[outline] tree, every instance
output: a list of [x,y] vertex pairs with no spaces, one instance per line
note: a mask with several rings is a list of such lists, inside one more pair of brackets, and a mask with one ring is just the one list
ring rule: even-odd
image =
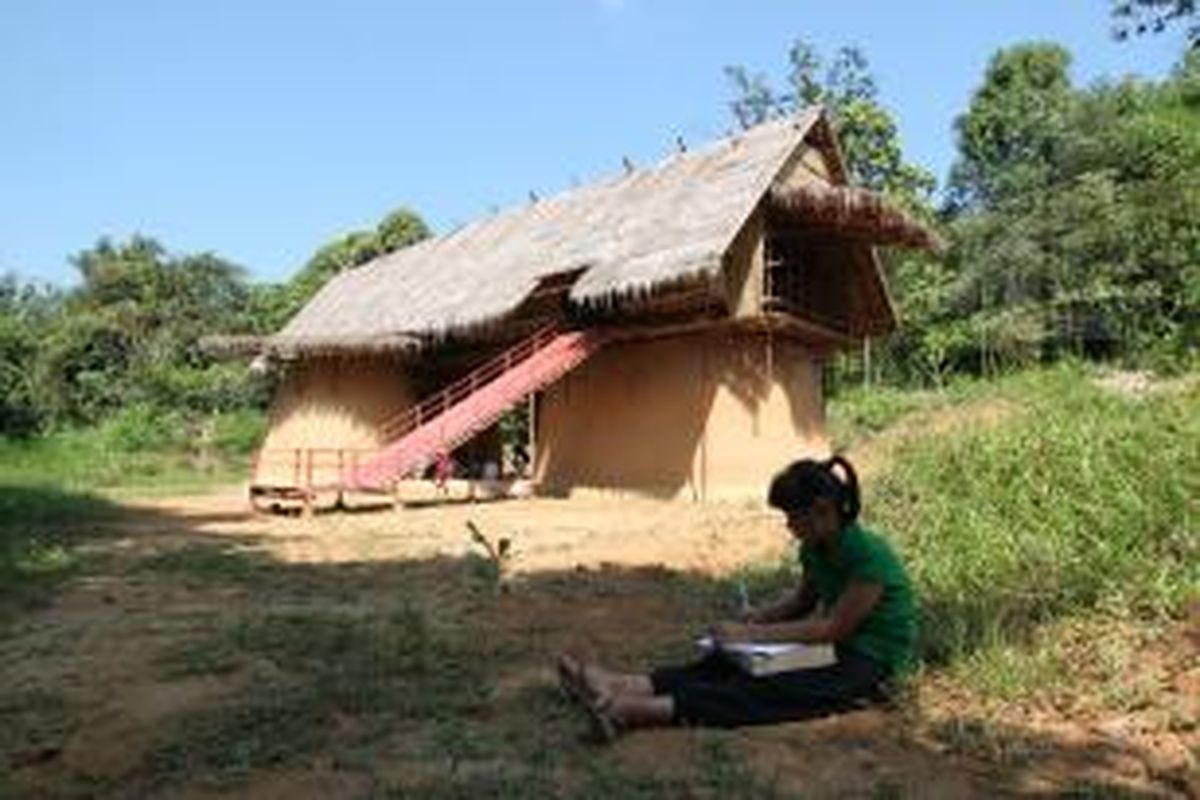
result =
[[879,103],[877,87],[864,52],[854,47],[841,47],[827,68],[815,47],[799,39],[789,48],[787,91],[777,92],[764,74],[752,75],[742,66],[727,66],[725,72],[736,94],[729,107],[740,125],[747,127],[778,117],[793,115],[812,105],[822,105],[827,108],[838,134],[850,173],[856,183],[883,192],[912,210],[927,209],[936,181],[927,170],[904,159],[895,122],[890,113]]
[[378,257],[414,244],[430,236],[430,229],[417,213],[402,207],[388,214],[374,229],[355,231],[342,235],[319,248],[291,280],[278,289],[274,294],[260,297],[260,305],[270,316],[269,330],[275,330],[299,310],[330,278],[344,270],[362,265]]
[[[1200,318],[1200,49],[1191,48],[1166,80],[1154,83],[1128,79],[1077,90],[1069,80],[1070,53],[1056,44],[1028,43],[998,51],[990,60],[980,86],[958,123],[958,156],[952,169],[947,202],[938,217],[949,235],[951,251],[940,261],[921,253],[886,253],[884,263],[901,321],[900,330],[879,348],[884,376],[896,381],[939,380],[953,372],[983,373],[1065,355],[1122,359],[1161,368],[1178,368],[1196,358]],[[765,76],[727,69],[737,94],[731,109],[743,125],[790,113],[811,102],[827,102],[844,121],[841,136],[856,179],[899,199],[908,185],[898,144],[885,125],[863,125],[874,110],[875,85],[859,52],[845,50],[825,73],[813,48],[799,44],[788,54],[792,66],[787,91],[776,91]],[[933,211],[918,202],[908,206],[931,220]],[[850,358],[840,368],[844,375],[859,368]]]
[[406,208],[399,208],[388,214],[378,225],[374,231],[379,254],[386,254],[409,246],[429,237],[431,233],[423,219],[416,213]]
[[1128,80],[1076,90],[1064,84],[1067,55],[1055,46],[1025,45],[998,53],[960,126],[960,160],[956,165],[960,203],[951,207],[952,266],[957,276],[946,319],[969,320],[959,358],[974,369],[1051,358],[1063,353],[1095,357],[1122,357],[1168,368],[1186,361],[1196,345],[1195,320],[1200,304],[1194,285],[1200,276],[1200,109],[1193,83],[1200,57],[1190,52],[1167,80],[1157,84]]
[[951,171],[948,188],[951,207],[983,207],[1046,187],[1055,180],[1055,169],[1061,162],[1074,96],[1069,74],[1070,54],[1058,44],[1035,43],[1019,45],[998,51],[989,62],[982,86],[977,90],[966,113],[956,120],[959,156]]
[[27,435],[35,432],[43,422],[44,412],[39,406],[33,376],[37,359],[48,328],[48,322],[57,311],[60,299],[57,292],[19,283],[14,274],[0,278],[0,435]]
[[174,255],[153,239],[137,236],[121,243],[105,239],[72,258],[82,281],[76,289],[63,293],[52,315],[47,315],[34,360],[26,372],[40,420],[50,424],[87,423],[118,410],[139,406],[203,414],[263,403],[262,387],[244,371],[214,362],[199,346],[200,337],[214,331],[246,332],[254,327],[251,289],[241,268],[210,253]]
[[1197,8],[1196,0],[1112,0],[1112,15],[1116,25],[1114,32],[1118,39],[1124,40],[1132,34],[1139,35],[1150,33],[1161,33],[1170,25],[1184,20],[1189,27],[1187,33],[1193,47],[1200,46],[1200,22],[1196,22]]

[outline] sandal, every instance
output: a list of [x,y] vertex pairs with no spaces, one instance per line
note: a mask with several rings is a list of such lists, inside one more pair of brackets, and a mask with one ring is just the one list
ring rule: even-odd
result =
[[623,731],[623,726],[620,720],[610,713],[612,698],[601,701],[597,699],[584,703],[584,708],[588,713],[592,728],[592,734],[597,743],[610,744],[616,741]]

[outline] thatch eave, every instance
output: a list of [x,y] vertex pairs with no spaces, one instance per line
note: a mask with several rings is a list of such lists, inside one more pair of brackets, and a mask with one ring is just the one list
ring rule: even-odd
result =
[[201,337],[199,343],[201,351],[210,356],[220,359],[236,360],[257,357],[267,352],[267,344],[271,337],[258,335],[246,335],[214,334]]
[[236,360],[264,357],[282,360],[304,357],[414,353],[428,343],[423,338],[405,334],[373,334],[358,336],[335,335],[323,336],[292,336],[276,334],[271,336],[247,335],[212,335],[203,337],[199,343],[204,352],[217,358]]
[[863,241],[874,245],[897,246],[941,252],[945,249],[945,242],[936,232],[877,193],[860,187],[811,184],[787,189],[775,188],[768,194],[768,208],[772,219],[778,223]]

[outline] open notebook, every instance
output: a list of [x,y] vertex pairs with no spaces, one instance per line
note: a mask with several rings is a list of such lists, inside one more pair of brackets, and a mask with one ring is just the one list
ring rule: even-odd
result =
[[[793,670],[814,668],[832,665],[837,661],[833,646],[822,644],[737,642],[723,645],[719,649],[720,654],[732,660],[747,673],[757,676],[769,675]],[[705,636],[696,641],[697,648],[707,653],[718,649],[710,637]]]

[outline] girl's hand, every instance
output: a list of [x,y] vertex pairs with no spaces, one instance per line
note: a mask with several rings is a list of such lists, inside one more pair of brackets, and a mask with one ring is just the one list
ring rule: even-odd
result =
[[752,625],[759,624],[769,621],[769,609],[752,608],[746,610],[739,614],[738,621],[739,623]]
[[710,630],[710,634],[715,644],[719,647],[729,643],[749,641],[753,640],[755,625],[732,622],[722,622],[714,625]]

